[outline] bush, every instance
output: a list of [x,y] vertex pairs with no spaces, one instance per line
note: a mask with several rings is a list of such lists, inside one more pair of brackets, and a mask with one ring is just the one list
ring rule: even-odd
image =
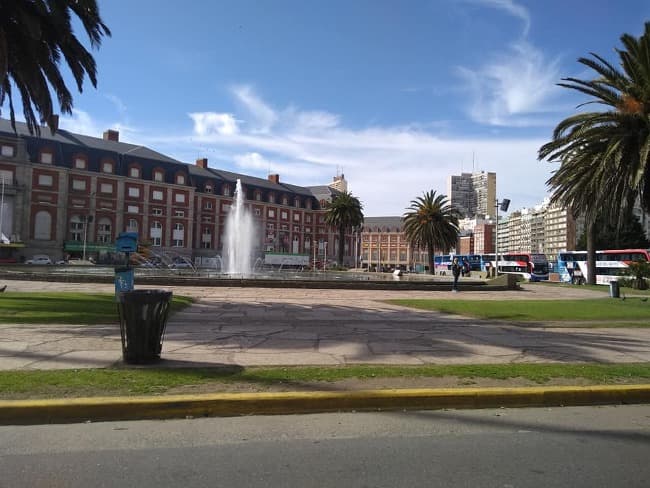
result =
[[650,262],[644,261],[637,261],[630,263],[624,275],[631,277],[621,281],[624,286],[628,286],[635,289],[644,290],[648,289],[648,285],[647,278],[650,277]]

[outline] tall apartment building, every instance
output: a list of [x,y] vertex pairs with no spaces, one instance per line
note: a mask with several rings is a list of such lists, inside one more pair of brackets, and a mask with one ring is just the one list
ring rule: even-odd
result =
[[496,173],[492,172],[476,172],[472,174],[472,183],[476,197],[476,214],[486,216],[491,218],[495,218],[496,212],[495,204],[496,200]]
[[577,228],[576,221],[572,216],[569,210],[558,204],[547,204],[544,222],[544,244],[543,251],[551,261],[555,261],[559,252],[564,250],[568,251],[575,250],[577,239]]
[[478,215],[486,216],[494,218],[495,214],[495,210],[494,206],[496,199],[496,173],[476,172],[474,173],[463,173],[460,175],[450,175],[447,180],[447,195],[451,204],[459,210],[462,216],[472,218]]
[[[268,180],[208,167],[208,159],[198,159],[195,164],[185,164],[146,147],[121,142],[117,131],[107,130],[101,139],[59,130],[53,136],[48,129],[43,129],[40,136],[30,135],[24,123],[17,123],[17,134],[6,120],[0,118],[0,172],[3,194],[0,216],[2,233],[6,238],[0,238],[0,261],[21,260],[35,254],[48,254],[54,261],[68,256],[80,256],[83,252],[99,261],[110,262],[116,236],[123,231],[137,231],[141,242],[149,243],[152,253],[181,256],[191,259],[196,263],[215,258],[222,250],[225,221],[232,202],[237,181],[241,181],[248,207],[260,233],[255,252],[261,256],[266,252],[312,254],[318,244],[318,254],[327,259],[336,259],[338,246],[338,232],[325,223],[325,206],[338,192],[330,187],[301,187],[280,181],[279,175],[269,175]],[[345,236],[346,262],[352,261],[352,233]]]
[[345,180],[344,174],[342,174],[334,177],[333,178],[333,182],[328,185],[329,187],[334,189],[342,193],[344,193],[348,191],[348,184],[347,180]]

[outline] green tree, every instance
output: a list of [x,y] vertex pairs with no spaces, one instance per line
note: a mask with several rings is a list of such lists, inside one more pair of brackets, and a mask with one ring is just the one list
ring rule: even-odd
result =
[[103,36],[111,36],[110,30],[101,19],[96,0],[2,0],[0,4],[0,108],[8,100],[11,124],[15,131],[15,115],[12,90],[16,89],[22,99],[23,113],[30,133],[40,134],[39,121],[48,125],[52,131],[57,130],[51,93],[55,93],[62,113],[71,113],[73,102],[72,96],[64,81],[60,69],[62,59],[67,64],[75,80],[78,89],[81,93],[86,74],[95,88],[97,84],[95,60],[75,36],[71,23],[71,13],[78,17],[86,32],[93,48],[99,47]]
[[429,191],[412,201],[403,217],[405,238],[415,248],[423,248],[427,249],[429,260],[429,269],[431,274],[435,274],[434,255],[435,248],[445,252],[456,246],[459,229],[458,224],[459,214],[457,210],[450,205],[445,195],[436,195],[436,191]]
[[362,224],[364,220],[363,210],[363,206],[357,197],[353,196],[351,192],[341,192],[326,207],[325,219],[326,223],[338,229],[339,236],[338,257],[338,265],[343,267],[343,261],[345,246],[345,232]]
[[[599,217],[608,222],[618,222],[630,212],[635,200],[639,198],[644,209],[650,211],[650,69],[650,21],[639,38],[626,34],[620,38],[624,48],[616,50],[621,64],[619,69],[594,52],[589,58],[581,58],[577,61],[594,71],[597,76],[592,81],[566,77],[559,85],[586,95],[591,99],[578,107],[590,104],[597,104],[605,108],[600,111],[582,111],[561,121],[554,130],[552,140],[540,148],[538,158],[561,163],[560,167],[547,182],[553,192],[552,201],[561,203],[571,209],[575,215],[584,215],[587,228],[588,269],[595,270],[595,241],[596,221]],[[588,283],[595,284],[595,273],[589,273]]]
[[[613,224],[608,222],[602,218],[597,218],[595,222],[595,240],[594,244],[597,249],[623,249],[638,248],[643,249],[650,248],[650,242],[647,238],[644,230],[639,220],[635,215],[631,215],[619,224]],[[587,246],[587,236],[585,231],[578,240],[576,247],[577,250],[586,250]]]

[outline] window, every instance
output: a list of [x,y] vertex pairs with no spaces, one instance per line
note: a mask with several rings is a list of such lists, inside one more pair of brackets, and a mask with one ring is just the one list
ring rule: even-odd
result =
[[206,193],[213,193],[213,186],[210,184],[206,184],[204,189]]
[[300,222],[300,214],[297,213],[293,215],[293,220],[296,222]]
[[211,248],[212,236],[212,231],[210,227],[204,227],[203,229],[201,243],[201,247],[205,249],[207,249]]
[[254,215],[256,216],[260,216],[261,214],[261,210],[259,208],[255,208],[254,211]]
[[47,211],[40,211],[35,214],[34,231],[34,239],[39,240],[50,240],[51,238],[52,221],[51,214]]
[[255,200],[257,201],[261,201],[262,196],[260,192],[255,192]]
[[185,203],[185,194],[183,193],[176,193],[175,196],[175,202],[178,203]]
[[163,209],[161,208],[152,208],[151,213],[153,214],[151,215],[159,216],[163,215]]
[[128,219],[126,229],[127,232],[138,232],[138,221],[135,219]]
[[271,218],[275,218],[275,210],[271,209],[269,209],[268,212],[268,217]]
[[228,213],[226,212],[230,211],[231,205],[227,203],[223,203],[221,208],[223,213]]
[[180,223],[175,223],[174,226],[172,240],[172,247],[184,247],[184,225]]
[[159,171],[154,171],[153,176],[154,181],[161,182],[165,181],[164,180],[164,174],[163,172],[158,170]]
[[179,175],[176,175],[176,184],[183,185],[185,184],[186,178],[185,180],[185,175],[181,174],[177,174]]
[[201,222],[207,223],[212,222],[212,217],[210,216],[204,215],[201,220],[203,221]]
[[306,215],[305,218],[305,222],[307,223],[311,223],[312,221],[311,215]]
[[133,166],[129,168],[129,176],[133,178],[139,178],[140,176],[140,168]]
[[211,201],[207,201],[205,202],[204,203],[204,209],[209,210],[213,208],[213,202]]
[[111,194],[113,193],[113,185],[109,183],[101,183],[100,186],[100,193]]
[[153,200],[162,201],[163,199],[163,191],[159,190],[153,190],[152,193],[152,198]]
[[127,208],[127,213],[138,213],[139,211],[139,207],[136,205],[129,205]]
[[84,158],[80,157],[76,157],[74,161],[74,167],[77,169],[86,169],[86,161]]
[[223,195],[226,196],[230,196],[230,187],[228,185],[224,185],[223,190]]
[[280,219],[287,220],[288,218],[288,213],[285,211],[281,211],[280,217],[282,218]]
[[273,193],[269,193],[268,198],[269,203],[275,203],[275,195]]
[[282,204],[284,205],[288,205],[288,198],[285,196],[283,196],[282,200]]
[[13,157],[15,154],[15,150],[14,146],[10,145],[7,145],[3,144],[0,149],[0,155],[4,157]]
[[112,228],[111,221],[107,218],[102,218],[98,220],[97,233],[97,241],[101,243],[109,243],[112,241],[111,236],[112,232]]
[[82,241],[84,233],[84,223],[79,215],[74,215],[70,220],[69,229],[71,241]]
[[51,175],[42,174],[38,175],[38,185],[43,186],[52,186],[53,182],[53,178],[52,175]]
[[312,202],[310,199],[306,201],[306,207],[307,209],[311,209],[312,207]]
[[155,221],[151,223],[150,234],[151,241],[153,246],[158,247],[162,246],[162,225],[159,221]]
[[113,173],[113,163],[111,162],[103,162],[102,165],[102,172],[107,173]]
[[185,211],[183,210],[175,210],[174,212],[174,216],[177,217],[184,217],[185,215]]
[[74,179],[72,182],[72,189],[75,190],[80,191],[84,191],[87,189],[86,180],[82,180]]
[[51,152],[43,151],[45,152],[41,152],[39,159],[40,163],[48,164],[52,164],[53,160],[53,155]]
[[300,200],[299,198],[295,198],[294,201],[294,206],[299,208],[300,206]]
[[140,195],[140,188],[136,187],[128,187],[128,196],[138,198]]
[[12,171],[0,169],[0,182],[4,182],[4,184],[12,184],[14,179],[14,175]]

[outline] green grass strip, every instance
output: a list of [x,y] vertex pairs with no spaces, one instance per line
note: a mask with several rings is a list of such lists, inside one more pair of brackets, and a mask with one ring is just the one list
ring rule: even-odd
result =
[[216,390],[227,391],[230,383],[245,383],[263,389],[275,384],[301,389],[319,382],[333,382],[353,378],[359,379],[394,378],[430,378],[441,377],[506,379],[521,378],[542,384],[556,378],[583,379],[602,384],[608,384],[633,381],[643,383],[650,379],[650,364],[508,364],[504,365],[443,365],[407,366],[400,367],[367,365],[332,367],[255,367],[243,369],[238,367],[170,369],[155,368],[139,369],[94,369],[39,371],[0,371],[0,398],[25,398],[136,395],[158,395],[180,386],[213,385]]
[[456,300],[410,299],[387,300],[388,303],[420,309],[438,311],[446,313],[469,316],[484,319],[519,321],[525,322],[532,321],[603,321],[612,320],[620,323],[629,320],[647,320],[650,327],[650,301],[646,298],[633,297],[625,300],[606,298],[574,300]]
[[[33,324],[31,323],[82,324],[113,323],[118,322],[117,306],[115,294],[99,293],[92,294],[69,292],[36,293],[10,292],[5,292],[0,295],[0,323]],[[193,300],[189,297],[173,295],[171,313],[190,305]]]

